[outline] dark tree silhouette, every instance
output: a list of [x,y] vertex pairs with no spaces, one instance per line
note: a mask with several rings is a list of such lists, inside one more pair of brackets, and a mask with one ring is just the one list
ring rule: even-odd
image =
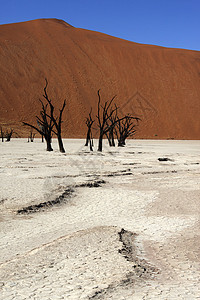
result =
[[88,146],[89,143],[90,146],[90,150],[93,151],[93,145],[92,130],[92,126],[94,122],[94,120],[93,120],[91,115],[92,111],[92,107],[88,117],[86,119],[86,123],[88,130],[87,128],[87,133],[85,146]]
[[1,133],[1,137],[3,143],[4,141],[4,134],[2,126],[0,129]]
[[122,146],[121,147],[125,146],[125,142],[127,138],[135,134],[136,130],[136,126],[138,125],[138,121],[141,119],[139,118],[128,115],[126,115],[126,116],[120,119],[117,116],[117,119],[115,131],[118,141],[118,146]]
[[[103,140],[104,136],[106,136],[111,147],[115,146],[115,135],[118,141],[118,146],[124,146],[127,138],[135,134],[137,128],[138,122],[140,118],[130,115],[126,115],[121,117],[118,116],[119,109],[115,103],[113,103],[116,96],[114,96],[110,101],[106,101],[103,105],[101,102],[101,98],[100,91],[99,89],[97,93],[98,95],[98,108],[96,117],[97,119],[97,123],[99,130],[98,151],[102,152],[103,145]],[[85,146],[87,146],[92,139],[91,134],[91,129],[94,122],[91,116],[92,109],[87,119],[86,124],[88,128]]]
[[6,140],[8,143],[10,141],[12,136],[14,132],[13,128],[12,130],[11,128],[9,132],[8,129],[5,134]]
[[59,117],[55,116],[54,111],[54,107],[52,103],[51,98],[50,100],[47,93],[47,89],[48,83],[47,79],[45,79],[46,83],[44,90],[44,94],[43,96],[46,100],[50,107],[50,115],[47,115],[53,123],[55,127],[55,130],[52,131],[56,134],[58,140],[59,148],[60,152],[65,153],[65,151],[62,140],[61,131],[61,126],[63,121],[62,120],[62,116],[64,109],[66,105],[66,100],[64,100],[63,104],[61,109],[59,109]]
[[116,110],[114,112],[110,117],[108,121],[107,119],[107,125],[109,126],[109,130],[107,134],[106,134],[109,144],[110,147],[115,147],[115,140],[114,135],[116,123],[118,120],[118,114],[117,110],[118,110],[117,106],[115,105]]
[[42,142],[44,142],[44,129],[37,120],[38,129],[39,128],[41,130],[42,134],[41,133]]
[[47,151],[53,151],[51,144],[52,138],[52,133],[55,133],[57,136],[60,152],[64,153],[65,151],[62,140],[61,134],[62,116],[64,109],[66,105],[66,100],[64,100],[62,107],[59,111],[59,117],[55,116],[54,111],[54,107],[51,100],[48,96],[47,91],[48,82],[45,78],[46,83],[43,96],[47,103],[45,105],[42,100],[40,100],[41,106],[42,104],[42,109],[40,112],[40,117],[36,116],[38,127],[35,126],[26,122],[23,122],[23,124],[32,128],[39,132],[41,135],[43,141],[43,137],[45,138],[47,145]]
[[44,136],[47,146],[47,151],[53,151],[53,149],[51,145],[52,139],[52,132],[54,125],[54,124],[51,118],[49,118],[47,108],[48,110],[48,102],[45,106],[42,100],[39,100],[42,106],[42,110],[40,112],[40,117],[38,116],[36,116],[37,122],[39,126],[37,127],[33,125],[26,122],[24,122],[22,123],[26,126],[32,127],[30,128],[34,129],[42,135]]
[[116,96],[113,97],[110,101],[106,101],[103,106],[102,104],[101,106],[101,101],[100,90],[98,90],[98,109],[97,116],[99,131],[99,136],[98,151],[102,152],[102,147],[103,139],[104,135],[105,135],[109,132],[110,128],[109,120],[110,120],[117,109],[115,105],[115,108],[111,107],[112,103]]
[[29,139],[32,143],[33,142],[35,137],[36,133],[33,133],[32,129],[29,134],[28,141],[29,143]]

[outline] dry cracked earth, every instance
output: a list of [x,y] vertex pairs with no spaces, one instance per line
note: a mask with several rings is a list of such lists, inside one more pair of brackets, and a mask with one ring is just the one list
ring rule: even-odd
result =
[[38,140],[32,144],[22,139],[0,144],[0,184],[1,188],[0,203],[0,300],[14,300],[99,299],[131,300],[138,299],[185,299],[189,300],[200,299],[200,240],[199,233],[200,217],[200,141],[160,141],[130,140],[125,148],[110,149],[105,144],[103,153],[90,153],[83,145],[83,140],[65,140],[66,154],[59,154],[54,140],[55,153],[46,153],[43,144]]

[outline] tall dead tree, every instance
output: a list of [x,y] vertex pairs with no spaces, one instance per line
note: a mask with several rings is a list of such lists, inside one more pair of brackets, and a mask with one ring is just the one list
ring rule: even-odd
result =
[[52,132],[54,125],[54,124],[51,118],[49,118],[48,111],[48,102],[45,106],[42,100],[39,100],[42,106],[42,108],[40,112],[40,117],[38,116],[36,116],[37,122],[39,126],[37,127],[33,125],[26,122],[24,122],[22,123],[26,126],[32,127],[31,128],[36,130],[38,132],[43,136],[44,136],[47,146],[47,151],[53,151],[53,149],[51,145],[52,139]]
[[99,136],[98,151],[102,152],[102,148],[103,138],[109,131],[110,130],[110,126],[109,121],[115,112],[117,108],[112,108],[111,106],[116,96],[113,97],[110,101],[106,101],[103,106],[102,104],[101,106],[101,101],[100,90],[98,90],[98,109],[97,116],[99,131]]
[[125,146],[125,142],[127,138],[135,134],[136,130],[136,126],[138,125],[138,120],[139,122],[140,118],[135,117],[128,115],[122,118],[121,119],[117,118],[116,126],[115,130],[118,141],[118,146],[122,147]]
[[52,103],[51,98],[50,100],[47,93],[47,89],[48,83],[47,79],[45,79],[46,83],[44,90],[44,92],[43,96],[49,105],[50,107],[50,113],[48,116],[53,123],[55,127],[54,128],[56,129],[52,131],[56,134],[58,140],[59,148],[60,152],[65,153],[65,151],[63,143],[61,134],[62,128],[61,126],[63,122],[62,120],[62,116],[64,109],[66,105],[66,100],[64,100],[63,104],[61,109],[59,109],[59,116],[55,116],[54,109],[54,107]]
[[86,123],[88,130],[87,128],[87,133],[85,146],[88,146],[89,143],[90,146],[90,150],[93,151],[93,145],[92,130],[92,126],[94,122],[94,120],[93,120],[91,115],[92,111],[92,107],[88,117],[86,119]]
[[115,108],[116,108],[113,114],[112,114],[107,122],[108,126],[109,126],[109,130],[107,134],[106,134],[109,144],[110,147],[115,147],[115,140],[114,136],[116,123],[118,119],[117,109],[118,111],[118,109],[116,105],[115,104]]

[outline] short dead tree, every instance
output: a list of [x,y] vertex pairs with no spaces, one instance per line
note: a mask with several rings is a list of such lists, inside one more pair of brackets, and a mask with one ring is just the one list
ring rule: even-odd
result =
[[140,119],[140,118],[128,115],[120,119],[118,117],[115,130],[118,141],[118,146],[121,147],[125,146],[125,142],[127,138],[134,135],[136,131],[136,128]]
[[92,130],[92,126],[94,122],[94,120],[93,120],[91,115],[92,111],[92,107],[88,117],[86,119],[86,124],[88,129],[87,130],[86,141],[85,146],[91,145],[90,146],[90,151],[93,151],[93,143]]
[[36,130],[38,132],[43,136],[44,136],[47,146],[46,150],[49,151],[53,151],[52,144],[51,146],[52,138],[52,132],[54,125],[54,124],[50,117],[49,119],[48,112],[48,102],[45,106],[42,100],[39,100],[41,104],[42,108],[40,112],[40,117],[38,116],[36,116],[38,127],[26,122],[24,122],[22,123],[26,126],[32,127],[31,128]]
[[55,116],[54,109],[55,109],[52,103],[52,100],[48,98],[47,89],[48,83],[47,79],[45,79],[46,83],[44,90],[44,92],[43,96],[47,102],[50,107],[50,113],[48,116],[49,118],[53,123],[55,130],[53,128],[53,131],[56,135],[58,140],[59,148],[60,152],[65,153],[65,151],[63,143],[61,134],[62,128],[61,126],[63,122],[62,120],[62,116],[64,109],[66,105],[66,100],[63,101],[63,104],[61,109],[59,109],[59,116]]
[[32,129],[29,134],[28,141],[29,143],[29,139],[31,142],[34,142],[34,139],[36,134],[35,132],[34,134]]
[[6,141],[9,142],[11,139],[14,132],[13,128],[12,130],[11,128],[8,132],[8,129],[5,134]]
[[112,117],[115,112],[116,112],[117,108],[116,105],[114,108],[111,106],[116,96],[113,97],[110,101],[106,101],[103,106],[102,104],[101,106],[101,101],[100,90],[98,90],[98,109],[97,116],[99,131],[99,136],[98,151],[102,152],[102,148],[103,140],[104,136],[107,135],[110,129],[110,126],[109,121]]
[[4,134],[3,129],[4,128],[0,127],[1,137],[2,142],[4,142]]

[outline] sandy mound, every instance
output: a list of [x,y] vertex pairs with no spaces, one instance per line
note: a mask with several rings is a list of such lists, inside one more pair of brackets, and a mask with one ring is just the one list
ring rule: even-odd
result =
[[200,53],[196,51],[163,48],[158,46],[142,45],[116,38],[103,34],[73,27],[63,21],[54,19],[42,19],[23,23],[4,25],[0,25],[0,103],[1,107],[0,116],[0,123],[6,127],[8,125],[18,129],[18,132],[27,131],[21,127],[20,121],[24,120],[33,122],[40,108],[38,99],[42,97],[45,76],[49,81],[49,94],[57,106],[61,106],[62,100],[67,99],[67,108],[65,114],[64,133],[66,137],[83,137],[85,130],[85,118],[91,106],[96,107],[97,97],[97,90],[101,87],[102,97],[107,100],[117,93],[117,102],[123,113],[134,113],[143,119],[137,137],[155,138],[199,139],[199,118],[200,104],[199,100],[200,88],[199,82],[200,62]]

